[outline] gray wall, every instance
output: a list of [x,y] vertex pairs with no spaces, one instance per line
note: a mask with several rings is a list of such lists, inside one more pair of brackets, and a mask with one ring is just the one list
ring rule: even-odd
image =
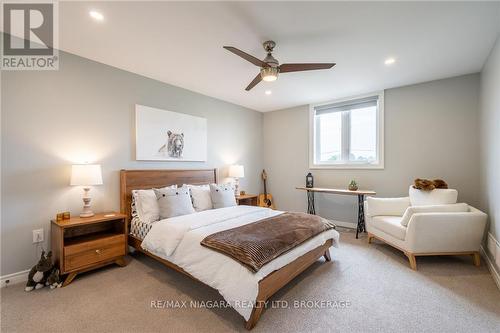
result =
[[[345,188],[350,179],[356,179],[362,189],[374,189],[379,197],[406,196],[413,179],[418,177],[446,179],[450,186],[459,190],[459,200],[474,205],[478,204],[479,187],[478,146],[478,102],[479,74],[474,74],[393,89],[385,90],[385,170],[312,170],[316,186],[335,187]],[[269,176],[269,187],[279,209],[306,211],[306,193],[293,189],[298,185],[303,185],[308,171],[308,105],[264,114],[264,163]],[[356,197],[351,197],[317,194],[316,206],[318,214],[331,219],[354,223],[357,218]]]
[[[1,276],[30,268],[35,263],[38,250],[32,243],[32,229],[43,228],[47,239],[50,225],[49,221],[58,212],[70,210],[72,214],[79,214],[81,207],[81,189],[69,186],[70,164],[88,161],[102,164],[104,185],[95,187],[92,191],[94,211],[119,210],[119,170],[123,168],[199,168],[218,167],[223,178],[227,173],[227,165],[237,162],[244,165],[246,177],[240,181],[242,188],[253,194],[259,190],[260,174],[263,165],[261,153],[262,141],[262,114],[254,111],[72,55],[60,52],[60,71],[22,71],[2,72],[1,85],[2,101],[1,156],[2,160],[1,221]],[[208,163],[156,162],[138,162],[134,160],[134,108],[136,103],[168,110],[206,117],[208,121]]]
[[489,231],[497,240],[500,240],[500,37],[496,43],[481,73],[481,82],[480,80],[481,91],[480,134],[481,160],[481,207],[488,213],[490,222]]

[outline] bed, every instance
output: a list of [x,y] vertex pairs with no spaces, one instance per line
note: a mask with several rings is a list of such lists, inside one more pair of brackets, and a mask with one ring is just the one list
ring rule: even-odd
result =
[[[213,232],[227,228],[235,223],[240,224],[251,223],[280,213],[264,208],[239,206],[217,209],[168,219],[175,219],[176,223],[166,223],[159,221],[152,227],[134,223],[128,237],[128,245],[136,250],[193,279],[216,289],[245,320],[245,327],[250,330],[256,325],[265,306],[265,302],[276,292],[315,262],[319,257],[324,257],[327,262],[331,261],[329,248],[338,243],[338,233],[334,230],[325,231],[268,263],[256,273],[251,272],[234,260],[212,250],[202,247],[199,241]],[[120,200],[121,212],[128,216],[128,230],[130,230],[132,219],[132,190],[157,188],[172,185],[192,184],[197,185],[217,183],[217,169],[204,169],[202,170],[120,170]],[[170,253],[153,245],[163,243],[177,231],[168,228],[172,225],[191,224],[203,221],[202,225],[183,231],[178,238],[175,250]],[[220,274],[222,268],[225,274]],[[236,301],[240,306],[234,306]]]

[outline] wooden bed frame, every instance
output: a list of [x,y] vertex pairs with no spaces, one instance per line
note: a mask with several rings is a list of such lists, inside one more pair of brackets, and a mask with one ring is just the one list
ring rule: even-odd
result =
[[[127,234],[130,226],[131,216],[132,190],[157,188],[172,185],[192,184],[197,185],[213,183],[217,183],[217,169],[204,169],[200,170],[120,170],[120,204],[121,212],[127,215]],[[264,308],[265,303],[270,297],[294,278],[314,263],[319,257],[323,256],[326,261],[331,261],[329,250],[333,243],[330,238],[322,245],[306,253],[292,262],[268,275],[259,282],[259,289],[256,301],[249,320],[245,322],[245,327],[249,330],[253,328],[257,323]],[[134,248],[138,251],[195,280],[201,282],[178,266],[173,263],[152,254],[146,251],[140,247],[142,240],[129,234],[128,237],[128,245]]]

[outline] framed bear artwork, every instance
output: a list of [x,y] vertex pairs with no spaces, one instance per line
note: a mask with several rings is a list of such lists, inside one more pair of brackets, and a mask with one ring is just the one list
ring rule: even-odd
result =
[[203,118],[141,105],[135,105],[136,137],[136,160],[153,161],[207,161],[207,120]]

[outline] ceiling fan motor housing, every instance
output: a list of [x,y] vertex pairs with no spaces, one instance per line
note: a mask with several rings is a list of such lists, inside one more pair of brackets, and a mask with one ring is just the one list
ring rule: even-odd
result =
[[266,57],[265,57],[263,61],[272,67],[277,67],[279,66],[279,62],[273,57],[271,53],[268,53]]

